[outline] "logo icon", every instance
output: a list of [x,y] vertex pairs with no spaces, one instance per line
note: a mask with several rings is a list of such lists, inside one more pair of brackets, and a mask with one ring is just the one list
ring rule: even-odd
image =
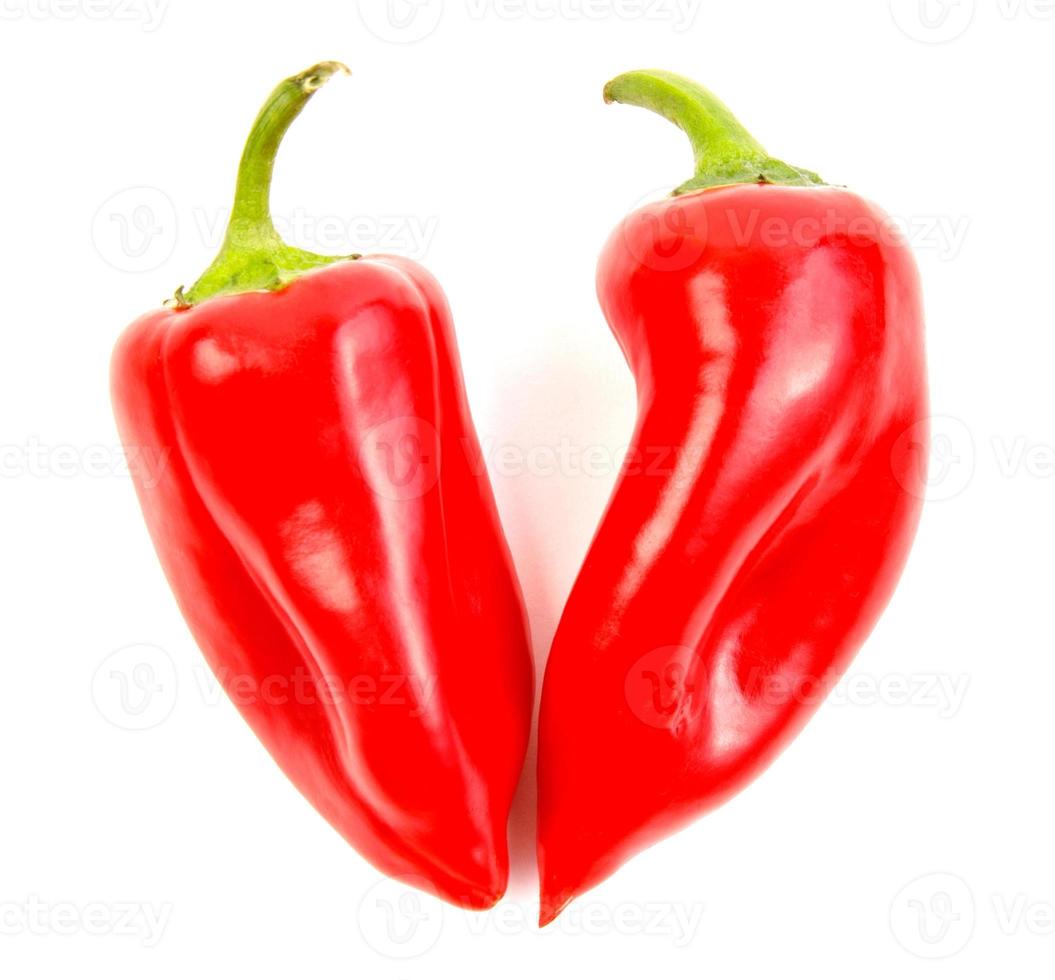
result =
[[178,220],[174,206],[166,194],[158,189],[144,186],[125,189],[113,195],[97,209],[92,224],[92,239],[98,254],[112,267],[125,272],[147,272],[157,269],[171,257],[176,245]]
[[975,472],[975,447],[971,433],[964,422],[951,416],[938,415],[915,422],[899,436],[891,449],[891,465],[895,478],[905,492],[927,502],[949,500],[961,493],[969,484]]
[[654,649],[637,659],[625,676],[624,693],[628,705],[635,716],[649,726],[657,728],[676,728],[687,712],[691,709],[700,679],[692,674],[694,651],[688,647],[673,645]]
[[890,925],[894,937],[906,951],[921,958],[936,959],[953,956],[964,948],[972,936],[975,916],[974,899],[968,884],[956,875],[945,873],[934,873],[917,878],[900,890],[891,904]]
[[175,707],[177,691],[177,676],[175,664],[167,652],[160,648],[149,644],[135,644],[120,649],[107,656],[96,670],[92,680],[92,697],[97,709],[106,720],[117,727],[132,731],[143,731],[157,726],[169,717]]
[[392,43],[404,44],[417,42],[432,34],[442,18],[444,0],[359,0],[358,5],[359,16],[366,28],[379,39]]
[[393,500],[409,500],[422,497],[434,487],[439,477],[440,467],[440,440],[437,430],[426,420],[412,416],[394,418],[375,426],[365,434],[359,452],[360,469],[366,481],[378,496]]
[[948,42],[959,37],[969,28],[975,14],[975,0],[890,0],[890,11],[896,25],[908,37],[922,43],[935,44]]
[[367,944],[378,953],[392,959],[405,960],[424,955],[437,943],[443,926],[443,908],[438,899],[423,894],[415,888],[418,881],[411,876],[398,879],[383,879],[368,890],[360,902],[357,917],[359,930]]
[[659,272],[678,272],[690,267],[700,259],[706,247],[707,239],[707,216],[704,207],[692,195],[682,198],[666,195],[658,201],[654,192],[639,199],[621,226],[621,233],[628,251],[643,267]]

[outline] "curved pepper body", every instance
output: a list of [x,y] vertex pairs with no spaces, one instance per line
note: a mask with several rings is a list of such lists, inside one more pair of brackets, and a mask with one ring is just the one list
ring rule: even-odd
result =
[[614,232],[600,257],[597,294],[637,382],[638,418],[628,459],[561,619],[546,670],[540,719],[539,830],[543,923],[635,853],[727,799],[759,773],[799,729],[864,640],[894,588],[918,520],[927,410],[920,293],[913,259],[882,212],[847,191],[832,188],[745,184],[698,191],[646,206]]
[[157,485],[137,480],[137,491],[153,540],[184,615],[215,673],[278,764],[324,817],[380,870],[413,878],[447,900],[476,909],[495,903],[507,879],[506,820],[525,752],[532,706],[532,675],[523,605],[466,402],[447,304],[436,282],[413,262],[375,256],[309,272],[281,290],[221,296],[191,308],[148,314],[128,329],[115,351],[111,388],[124,443],[164,453],[167,465]]

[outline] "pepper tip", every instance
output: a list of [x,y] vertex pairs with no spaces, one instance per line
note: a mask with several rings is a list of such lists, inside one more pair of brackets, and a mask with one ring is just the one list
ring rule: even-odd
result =
[[540,929],[552,923],[561,913],[574,897],[573,892],[567,891],[553,897],[544,894],[540,903],[538,925]]

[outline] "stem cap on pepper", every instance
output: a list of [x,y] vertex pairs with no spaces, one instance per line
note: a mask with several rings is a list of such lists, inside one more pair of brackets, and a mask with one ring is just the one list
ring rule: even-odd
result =
[[284,242],[275,228],[270,211],[270,191],[275,158],[282,139],[291,124],[317,90],[337,73],[350,74],[350,70],[340,61],[323,61],[279,83],[258,114],[246,143],[239,166],[234,205],[221,250],[211,265],[188,291],[177,290],[173,305],[180,309],[217,296],[280,288],[311,269],[360,256],[325,256],[299,249]]
[[721,101],[706,88],[680,75],[662,70],[638,70],[622,74],[608,82],[604,89],[604,101],[641,106],[662,115],[684,131],[692,144],[696,167],[694,176],[671,192],[678,195],[710,187],[746,183],[777,184],[795,186],[817,186],[825,183],[817,174],[785,163],[768,155],[761,145],[750,135]]

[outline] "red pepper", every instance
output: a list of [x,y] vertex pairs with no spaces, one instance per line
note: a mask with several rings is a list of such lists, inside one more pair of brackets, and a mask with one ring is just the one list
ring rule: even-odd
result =
[[909,549],[920,509],[919,454],[925,452],[927,407],[919,284],[911,253],[878,207],[768,156],[709,91],[668,72],[641,71],[619,76],[605,90],[606,100],[639,105],[662,114],[686,131],[696,156],[696,175],[668,199],[642,208],[619,225],[602,252],[598,272],[599,301],[637,382],[638,417],[630,453],[559,624],[544,678],[539,739],[539,851],[543,923],[637,852],[720,804],[762,771],[801,727],[861,644],[890,596]]
[[241,162],[233,216],[221,255],[175,308],[148,313],[127,330],[113,355],[113,396],[123,441],[167,454],[165,477],[156,487],[139,480],[136,488],[153,540],[184,615],[214,671],[282,769],[325,818],[380,870],[411,879],[451,902],[477,909],[493,905],[505,888],[508,871],[506,821],[526,748],[532,703],[532,673],[522,600],[487,478],[471,464],[480,455],[463,388],[448,305],[435,279],[410,261],[384,256],[343,260],[304,253],[280,241],[267,203],[273,163],[281,137],[315,90],[342,65],[323,63],[278,85],[256,121]]

